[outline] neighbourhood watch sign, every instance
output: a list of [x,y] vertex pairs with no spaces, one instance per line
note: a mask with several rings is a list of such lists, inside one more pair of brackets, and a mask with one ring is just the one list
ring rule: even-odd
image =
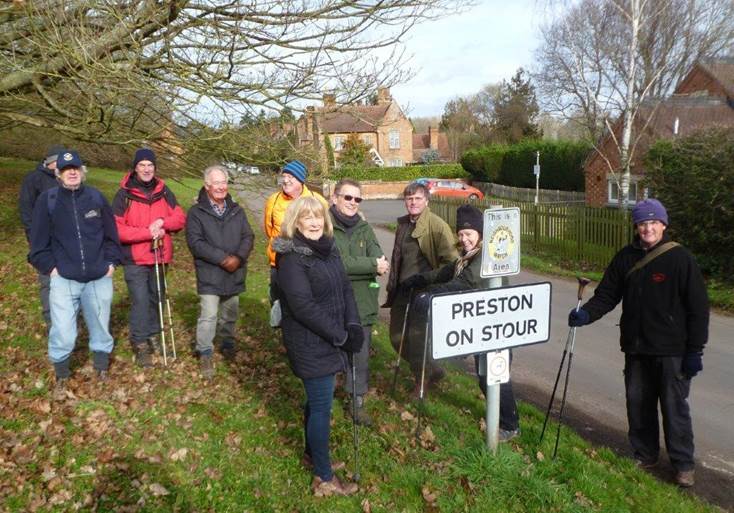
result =
[[484,223],[482,261],[480,274],[482,278],[487,278],[518,274],[520,270],[520,208],[501,208],[484,210]]

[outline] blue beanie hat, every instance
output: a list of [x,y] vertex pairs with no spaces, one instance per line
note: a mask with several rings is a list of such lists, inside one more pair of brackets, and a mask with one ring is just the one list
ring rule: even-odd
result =
[[636,225],[645,221],[654,220],[658,220],[667,226],[669,224],[667,212],[661,202],[655,199],[646,199],[636,204],[632,212],[633,223]]
[[307,175],[307,169],[305,165],[301,162],[297,160],[293,160],[286,163],[282,169],[282,173],[286,173],[290,174],[296,178],[300,183],[305,183]]
[[132,168],[135,168],[139,162],[146,160],[152,162],[155,167],[156,165],[156,158],[155,154],[152,149],[145,148],[141,148],[136,151],[133,161]]

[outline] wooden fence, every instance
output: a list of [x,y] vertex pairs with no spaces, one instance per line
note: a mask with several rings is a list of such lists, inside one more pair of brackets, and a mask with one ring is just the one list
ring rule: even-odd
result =
[[[523,188],[513,187],[487,182],[480,182],[474,181],[472,184],[486,194],[493,197],[506,198],[516,201],[530,202],[534,202],[536,190],[531,188]],[[541,189],[538,191],[539,199],[539,203],[585,203],[586,193],[582,192]]]
[[[562,259],[572,268],[604,270],[617,251],[632,240],[633,228],[628,212],[614,209],[589,207],[582,205],[557,204],[553,205],[507,200],[490,199],[473,203],[480,209],[492,208],[492,206],[519,207],[521,212],[521,242],[522,252],[526,254],[549,255]],[[431,210],[448,222],[454,228],[457,207],[466,201],[434,197],[430,201]]]

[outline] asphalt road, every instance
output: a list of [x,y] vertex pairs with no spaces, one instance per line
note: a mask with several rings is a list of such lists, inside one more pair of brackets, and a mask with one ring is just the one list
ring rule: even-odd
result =
[[[697,483],[690,491],[728,510],[734,511],[734,426],[734,345],[731,338],[734,333],[734,318],[712,313],[709,342],[705,351],[703,372],[694,379],[690,401],[692,407],[698,464]],[[609,446],[622,455],[632,456],[626,438],[627,428],[622,371],[623,357],[618,344],[618,325],[620,308],[591,325],[578,330],[564,421],[593,443]],[[576,305],[577,286],[575,281],[525,272],[511,278],[513,284],[533,283],[547,281],[552,283],[551,338],[547,343],[514,349],[512,377],[518,399],[534,404],[544,411],[547,407],[568,331],[566,320],[568,311]],[[380,243],[388,258],[391,254],[394,234],[383,227],[405,213],[402,200],[373,200],[362,203],[362,209],[368,221],[373,224]],[[240,196],[257,217],[250,222],[261,224],[263,203],[271,188],[258,186],[250,188]],[[664,453],[660,465],[652,473],[668,481],[673,472]],[[383,308],[380,313],[381,318],[387,320],[390,313]],[[385,282],[384,276],[381,280],[383,295]]]

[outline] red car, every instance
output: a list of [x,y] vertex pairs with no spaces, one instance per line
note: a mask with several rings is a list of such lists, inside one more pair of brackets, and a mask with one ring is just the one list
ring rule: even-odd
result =
[[459,181],[453,180],[439,180],[435,181],[429,181],[428,186],[429,192],[431,195],[457,198],[466,198],[473,200],[483,199],[484,195],[482,191],[474,187]]

